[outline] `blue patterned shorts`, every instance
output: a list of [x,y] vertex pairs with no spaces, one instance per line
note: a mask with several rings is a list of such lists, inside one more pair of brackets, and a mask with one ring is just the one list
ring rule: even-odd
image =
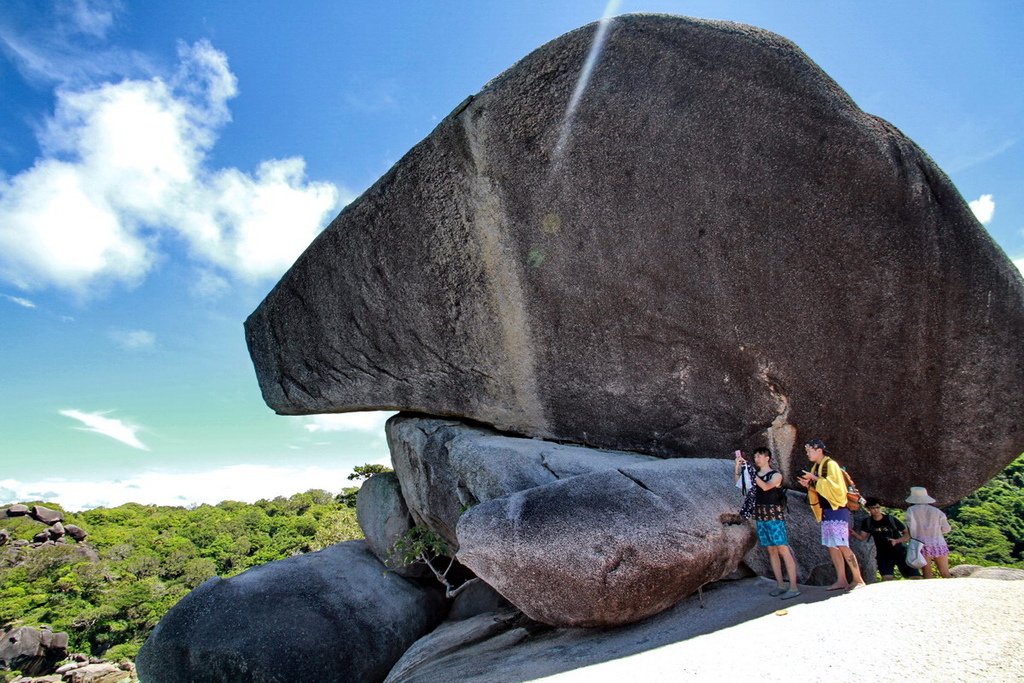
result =
[[774,546],[788,545],[788,537],[785,522],[782,520],[758,521],[755,522],[760,545],[765,547]]

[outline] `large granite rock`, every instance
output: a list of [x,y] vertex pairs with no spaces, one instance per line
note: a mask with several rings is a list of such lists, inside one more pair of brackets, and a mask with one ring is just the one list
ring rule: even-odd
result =
[[466,417],[521,434],[668,456],[706,456],[760,444],[768,432],[791,480],[804,460],[789,453],[795,438],[824,436],[863,486],[891,505],[902,501],[910,484],[925,486],[942,504],[957,499],[987,480],[1024,449],[1024,352],[1024,283],[1019,272],[986,233],[950,181],[929,157],[892,125],[861,111],[843,90],[787,39],[750,26],[666,16],[630,15],[616,18],[575,111],[566,112],[597,27],[577,29],[537,49],[469,98],[319,236],[246,322],[247,339],[265,401],[283,415],[382,408]]
[[660,612],[696,590],[733,572],[757,538],[751,523],[729,524],[724,519],[735,516],[730,463],[719,460],[691,459],[638,464],[574,477],[529,489],[470,508],[458,521],[459,561],[533,619],[550,625],[595,627],[631,623]]
[[19,670],[24,674],[30,676],[49,674],[56,668],[56,664],[67,656],[68,634],[64,632],[53,632],[45,628],[39,629],[28,627],[16,627],[0,634],[0,668]]
[[175,605],[158,624],[136,658],[140,678],[148,683],[223,682],[248,681],[252,683],[308,680],[381,681],[394,663],[414,641],[431,630],[444,616],[445,606],[441,591],[414,583],[386,570],[361,541],[351,541],[316,552],[268,563],[228,579],[210,578]]
[[459,548],[455,530],[460,515],[474,505],[530,488],[590,472],[616,469],[627,465],[659,461],[652,457],[622,452],[610,452],[531,439],[511,437],[482,427],[473,427],[457,421],[410,416],[399,414],[387,420],[386,433],[395,471],[401,483],[403,495],[416,523],[425,525],[443,538],[453,551]]
[[32,506],[31,516],[38,521],[48,525],[51,525],[63,521],[63,512],[39,505]]
[[357,522],[363,532],[368,549],[390,569],[400,575],[412,578],[422,576],[429,570],[421,564],[404,565],[394,552],[394,546],[399,539],[412,528],[413,522],[402,494],[401,486],[397,477],[392,471],[372,476],[362,484],[356,498]]

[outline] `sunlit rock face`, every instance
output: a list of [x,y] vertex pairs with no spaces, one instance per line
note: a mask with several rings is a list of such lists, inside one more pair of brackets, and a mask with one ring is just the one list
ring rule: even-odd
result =
[[519,434],[668,457],[727,456],[733,448],[772,443],[790,482],[805,462],[796,442],[822,436],[866,492],[901,502],[910,484],[924,486],[942,503],[960,497],[985,481],[1024,448],[1024,353],[1024,282],[939,168],[891,124],[865,113],[790,41],[753,27],[664,16],[632,15],[615,19],[571,117],[566,111],[596,33],[596,24],[568,33],[530,54],[468,99],[321,234],[246,322],[246,334],[264,398],[278,413],[301,414],[383,408],[468,418]]

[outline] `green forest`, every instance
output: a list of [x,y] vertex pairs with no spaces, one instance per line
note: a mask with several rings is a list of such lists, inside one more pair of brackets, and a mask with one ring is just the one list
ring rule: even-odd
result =
[[[65,522],[81,527],[90,534],[83,545],[72,543],[34,548],[0,547],[0,624],[49,625],[55,631],[68,631],[71,650],[115,660],[132,659],[162,615],[193,588],[213,576],[229,577],[257,565],[298,554],[318,550],[341,541],[363,538],[355,517],[353,487],[336,496],[322,489],[250,504],[231,502],[187,508],[132,504],[65,514]],[[0,518],[0,526],[12,533],[12,539],[31,539],[44,525],[27,517]],[[44,501],[25,502],[57,509],[61,507]],[[95,550],[91,557],[85,546]]]
[[[132,504],[65,514],[65,521],[83,528],[90,534],[85,547],[73,543],[35,548],[0,547],[0,624],[47,625],[70,634],[71,649],[114,660],[133,657],[161,616],[190,590],[213,575],[227,577],[263,563],[362,537],[355,518],[353,487],[335,495],[321,489],[249,504],[230,501],[188,509]],[[947,540],[952,550],[951,563],[1024,567],[1024,454],[984,487],[947,510],[953,529]],[[31,539],[42,525],[26,517],[0,518],[0,526],[11,532],[14,539]],[[28,502],[55,508],[59,507],[44,501]],[[378,470],[360,473],[365,477]]]

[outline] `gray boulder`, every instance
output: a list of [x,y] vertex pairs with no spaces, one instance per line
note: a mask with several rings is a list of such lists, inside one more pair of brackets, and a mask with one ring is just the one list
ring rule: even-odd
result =
[[210,578],[175,605],[158,624],[136,658],[140,678],[148,683],[223,682],[249,681],[253,683],[332,679],[342,681],[380,681],[411,643],[429,631],[444,617],[445,603],[440,590],[419,585],[386,570],[361,540],[334,545],[324,550],[269,563],[228,579]]
[[[786,516],[788,540],[797,565],[798,580],[799,584],[825,586],[833,583],[836,579],[835,570],[827,551],[821,544],[820,524],[816,521],[808,504],[806,494],[788,490],[788,502]],[[859,541],[851,536],[849,545],[857,557],[865,582],[870,583],[875,581],[877,567],[875,546],[873,540]],[[774,579],[767,552],[758,543],[745,556],[743,561],[756,575]]]
[[45,675],[54,671],[56,664],[67,656],[68,634],[64,632],[55,633],[49,630],[29,627],[19,627],[10,630],[0,636],[0,668],[16,669],[29,676]]
[[72,524],[66,524],[64,528],[68,536],[70,536],[77,542],[82,542],[87,538],[88,534],[82,528]]
[[11,517],[28,515],[29,511],[29,507],[23,504],[14,504],[10,506],[5,510],[6,516]]
[[453,600],[447,617],[447,621],[457,621],[470,618],[482,614],[496,612],[512,608],[511,603],[489,585],[479,579],[464,587]]
[[40,505],[36,505],[32,507],[31,516],[38,521],[48,525],[51,525],[63,521],[63,513]]
[[279,414],[303,414],[386,408],[470,418],[514,433],[664,456],[704,457],[773,440],[790,481],[799,473],[803,454],[790,452],[797,438],[824,437],[863,486],[891,505],[902,501],[910,485],[924,486],[944,505],[985,483],[1024,448],[1024,352],[1024,280],[935,163],[893,125],[861,111],[847,94],[789,40],[751,26],[666,16],[626,15],[615,19],[577,107],[566,111],[596,34],[592,23],[536,49],[464,102],[320,234],[246,322],[246,336],[264,399]]
[[10,540],[11,536],[10,532],[6,529],[0,529],[0,546],[4,545]]
[[409,510],[403,498],[401,486],[395,473],[381,473],[371,477],[362,484],[356,498],[357,521],[364,534],[367,545],[371,552],[390,569],[403,576],[410,577],[423,576],[428,569],[419,564],[403,565],[393,552],[394,545],[413,525]]
[[957,565],[950,568],[950,574],[955,578],[980,578],[996,580],[1024,580],[1024,569],[1004,567],[983,567],[976,565]]
[[402,484],[402,492],[415,521],[435,531],[454,551],[459,548],[455,527],[461,514],[474,505],[565,478],[640,463],[657,462],[657,458],[622,452],[609,452],[575,446],[567,446],[536,439],[517,438],[480,427],[472,427],[454,420],[415,417],[400,414],[388,419],[386,432],[395,471]]
[[65,673],[64,678],[65,683],[120,683],[133,680],[131,675],[114,664],[109,662],[98,662],[81,665]]
[[730,524],[723,520],[736,515],[730,463],[719,460],[691,459],[654,462],[576,476],[486,502],[469,509],[459,520],[457,530],[460,547],[457,558],[532,619],[556,626],[610,626],[634,622],[662,611],[703,586],[733,572],[756,539],[752,524]]

